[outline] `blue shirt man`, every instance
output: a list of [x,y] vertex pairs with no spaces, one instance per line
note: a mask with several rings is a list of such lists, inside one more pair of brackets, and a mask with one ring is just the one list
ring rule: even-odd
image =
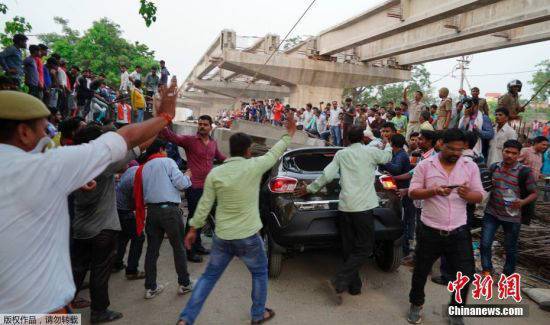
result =
[[0,53],[0,65],[7,74],[20,80],[23,76],[23,57],[21,49],[25,49],[26,47],[27,37],[22,34],[16,34],[13,38],[13,45],[6,48]]
[[[151,299],[160,294],[165,287],[161,284],[157,284],[157,261],[162,242],[166,233],[172,247],[176,272],[178,276],[178,294],[182,295],[191,291],[193,287],[193,283],[189,277],[186,254],[183,243],[185,228],[183,220],[183,214],[179,206],[181,202],[181,192],[192,185],[188,174],[183,174],[178,168],[174,160],[167,158],[165,152],[167,143],[157,138],[147,150],[141,176],[144,202],[147,206],[147,220],[145,227],[148,245],[145,260],[145,299]],[[137,175],[135,182],[139,181]]]

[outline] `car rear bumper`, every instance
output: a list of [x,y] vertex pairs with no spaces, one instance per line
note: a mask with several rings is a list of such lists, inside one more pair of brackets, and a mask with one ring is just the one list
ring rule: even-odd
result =
[[[274,213],[269,217],[277,220],[271,220],[267,223],[269,232],[272,239],[275,243],[284,248],[296,248],[327,247],[334,246],[340,242],[338,223],[339,210],[323,210],[305,211],[295,210],[287,225],[281,226],[278,221],[278,217]],[[393,211],[387,208],[374,208],[375,226],[375,240],[395,240],[401,238],[403,230],[401,222],[395,215]]]

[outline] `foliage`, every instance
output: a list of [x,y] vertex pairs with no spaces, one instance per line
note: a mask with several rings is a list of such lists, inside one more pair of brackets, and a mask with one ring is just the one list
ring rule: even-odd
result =
[[[0,32],[0,43],[4,48],[10,46],[12,43],[12,39],[15,34],[24,34],[30,32],[32,28],[31,24],[27,22],[25,18],[20,16],[16,16],[11,19],[5,22],[3,32]],[[2,8],[0,5],[0,12],[4,13],[7,11],[7,7],[4,4]]]
[[67,20],[55,16],[54,21],[62,27],[62,34],[53,33],[45,34],[39,36],[40,40],[50,47],[52,51],[58,53],[69,62],[70,65],[78,65],[81,69],[86,68],[91,69],[95,74],[104,73],[108,84],[115,85],[119,83],[120,77],[119,67],[122,64],[126,65],[130,71],[137,65],[141,65],[146,72],[150,67],[158,65],[154,58],[154,51],[152,51],[144,44],[137,42],[132,44],[121,37],[122,32],[119,25],[105,18],[93,22],[92,26],[80,36],[79,32],[70,28]]
[[7,12],[8,7],[5,4],[1,3],[0,4],[0,13],[4,14],[8,13]]
[[[533,76],[533,79],[529,82],[533,87],[533,91],[537,91],[542,88],[544,84],[550,80],[550,60],[548,59],[537,64],[538,70]],[[534,101],[542,103],[548,101],[550,98],[550,83],[546,85],[545,89],[542,89],[539,93],[534,99]]]
[[[369,86],[346,89],[344,93],[344,97],[351,97],[355,102],[363,104],[368,103],[369,105],[378,104],[385,106],[392,99],[397,105],[402,99],[403,91],[406,85],[405,81],[391,84],[381,85]],[[424,102],[428,103],[432,100],[431,95],[431,90],[430,74],[423,64],[415,65],[412,70],[412,79],[408,82],[409,88],[409,97],[416,91],[419,90],[424,93]]]
[[139,13],[142,17],[144,20],[147,27],[149,27],[152,23],[156,21],[157,17],[156,16],[157,8],[155,4],[151,1],[144,0],[140,0],[140,6]]

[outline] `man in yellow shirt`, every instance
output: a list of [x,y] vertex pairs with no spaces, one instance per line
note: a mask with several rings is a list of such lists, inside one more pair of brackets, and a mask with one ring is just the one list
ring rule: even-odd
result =
[[145,98],[141,89],[141,80],[134,80],[134,86],[130,93],[131,104],[133,109],[135,113],[134,120],[139,123],[143,121],[145,106],[146,108]]

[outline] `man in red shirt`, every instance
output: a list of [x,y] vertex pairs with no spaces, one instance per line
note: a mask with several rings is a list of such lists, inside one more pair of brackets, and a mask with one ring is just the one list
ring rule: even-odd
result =
[[[181,147],[185,150],[188,167],[191,171],[191,178],[192,186],[186,190],[186,196],[188,204],[188,211],[189,211],[186,229],[189,229],[189,219],[192,218],[199,200],[202,195],[205,181],[208,174],[213,167],[214,158],[222,163],[226,158],[218,149],[216,141],[209,136],[212,129],[212,118],[208,115],[199,116],[198,123],[198,130],[196,135],[178,135],[166,127],[160,134],[165,139]],[[191,250],[187,251],[187,257],[188,261],[198,263],[202,262],[202,257],[199,255],[205,255],[210,252],[203,247],[200,238],[200,230],[197,230],[198,236]]]
[[282,114],[284,110],[284,106],[283,105],[280,101],[279,98],[276,98],[273,110],[273,124],[277,126],[281,126],[282,125],[281,121],[282,117]]

